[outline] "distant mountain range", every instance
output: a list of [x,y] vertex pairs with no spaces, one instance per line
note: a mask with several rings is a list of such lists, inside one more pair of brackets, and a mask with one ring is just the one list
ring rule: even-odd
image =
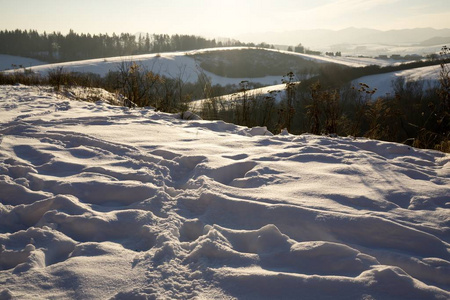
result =
[[440,45],[444,42],[450,41],[450,29],[444,29],[422,28],[395,30],[384,31],[372,29],[351,27],[341,30],[328,30],[324,29],[306,30],[300,30],[280,32],[250,33],[236,36],[236,39],[243,41],[249,41],[258,43],[265,42],[270,44],[291,45],[296,45],[300,43],[307,47],[314,48],[324,48],[340,44],[376,44],[398,46],[411,46],[415,45],[426,46]]
[[446,36],[448,37],[434,37],[424,41],[419,45],[423,46],[428,46],[441,45],[445,45],[450,46],[450,36]]

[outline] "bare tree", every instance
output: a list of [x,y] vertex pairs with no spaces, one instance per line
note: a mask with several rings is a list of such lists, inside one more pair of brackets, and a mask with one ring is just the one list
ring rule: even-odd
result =
[[126,96],[127,98],[138,106],[148,106],[157,99],[154,99],[156,94],[155,89],[157,85],[163,81],[162,77],[156,74],[140,65],[139,65],[132,61],[128,62],[123,61],[119,66],[119,70],[118,83],[122,94]]
[[297,84],[294,79],[295,77],[294,73],[292,71],[283,76],[282,83],[284,83],[286,88],[286,100],[285,121],[286,128],[290,133],[292,123],[292,119],[295,113],[294,103],[295,97],[295,87]]

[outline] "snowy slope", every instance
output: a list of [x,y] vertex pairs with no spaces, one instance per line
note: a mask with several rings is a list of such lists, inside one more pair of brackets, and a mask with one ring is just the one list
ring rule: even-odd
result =
[[[374,99],[388,95],[393,96],[395,92],[394,91],[393,85],[399,78],[404,79],[405,82],[422,81],[424,92],[428,89],[433,88],[439,85],[440,65],[434,65],[436,66],[431,66],[399,71],[385,73],[361,77],[352,81],[350,86],[359,87],[359,83],[365,83],[372,89],[376,88],[376,91],[371,98]],[[271,85],[256,89],[253,89],[246,92],[248,96],[268,96],[270,91],[275,91],[274,97],[276,101],[281,101],[285,96],[285,84],[279,84],[277,85]],[[221,96],[220,99],[223,100],[230,101],[238,99],[242,99],[243,93],[237,91],[237,93]],[[190,104],[193,109],[201,107],[201,105],[204,99],[193,101]]]
[[438,54],[445,43],[441,44],[431,45],[421,46],[423,45],[399,45],[377,44],[369,43],[367,44],[340,44],[328,46],[321,48],[316,48],[324,53],[330,51],[334,52],[339,51],[345,56],[369,56],[376,57],[380,55],[385,55],[389,56],[394,55],[421,55],[426,56],[430,54]]
[[106,104],[70,101],[41,88],[20,86],[0,86],[0,299],[39,299],[215,299],[450,299],[450,156],[439,152],[415,149],[403,145],[372,140],[284,134],[273,136],[262,128],[246,128],[218,121],[184,121],[146,108],[131,110]]
[[[244,98],[244,94],[248,98],[263,99],[266,97],[272,97],[275,102],[279,102],[286,97],[286,84],[279,84],[275,85],[266,86],[261,88],[246,90],[245,94],[242,92],[238,92],[231,94],[224,95],[214,98],[220,101],[240,101]],[[198,100],[192,101],[189,103],[190,109],[195,111],[201,107],[203,102],[210,99],[200,99]]]
[[[186,82],[196,82],[200,74],[204,73],[211,81],[213,85],[218,84],[224,86],[230,84],[238,85],[242,81],[247,80],[267,86],[263,90],[251,91],[258,94],[265,93],[269,90],[279,90],[279,84],[282,78],[278,76],[269,76],[257,78],[231,78],[218,76],[202,69],[192,55],[212,51],[223,51],[235,49],[257,49],[246,47],[225,47],[221,48],[213,48],[189,51],[115,57],[51,64],[46,64],[36,61],[24,61],[12,56],[0,55],[0,70],[3,63],[7,69],[13,63],[26,65],[38,65],[28,68],[35,72],[45,74],[49,71],[61,67],[65,70],[83,73],[92,73],[104,76],[110,71],[117,71],[122,63],[135,62],[146,69],[171,78],[180,78]],[[434,66],[363,77],[355,80],[351,83],[356,86],[361,82],[367,83],[371,87],[376,87],[378,90],[375,96],[383,96],[388,93],[392,94],[392,81],[399,77],[403,77],[407,80],[416,80],[421,79],[427,81],[427,85],[435,85],[439,73],[438,66]],[[319,56],[269,49],[260,49],[266,51],[273,51],[301,57],[308,60],[312,60],[321,63],[334,63],[354,67],[362,67],[372,65],[386,66],[399,64],[401,62],[390,59],[377,59],[373,58],[344,56],[340,57]],[[225,95],[224,98],[230,98],[236,95]]]
[[[171,78],[180,78],[184,81],[193,83],[197,81],[199,74],[204,73],[211,81],[213,85],[218,84],[222,85],[233,84],[237,84],[243,80],[247,80],[249,78],[228,78],[219,76],[201,69],[193,57],[188,55],[206,51],[213,51],[213,49],[205,49],[186,52],[172,52],[152,54],[114,57],[68,62],[43,65],[29,68],[33,71],[45,75],[50,71],[62,67],[64,70],[83,73],[92,73],[104,76],[110,71],[118,71],[121,64],[126,63],[134,62],[152,72],[158,74]],[[274,81],[280,81],[280,76],[267,76],[260,78],[252,78],[252,82],[257,82],[263,84],[273,84]],[[226,50],[231,48],[214,48],[214,50]]]
[[367,76],[359,78],[353,81],[352,85],[356,86],[360,83],[368,84],[370,88],[377,88],[377,90],[373,97],[385,96],[387,94],[394,95],[393,84],[398,78],[404,78],[405,82],[412,81],[424,81],[423,89],[425,90],[432,87],[435,87],[438,83],[440,71],[440,65],[434,65],[436,66],[431,66],[407,70],[399,71]]
[[[16,69],[20,66],[27,68],[33,66],[46,64],[47,63],[34,59],[16,56],[1,54],[0,55],[0,71],[14,69]],[[15,65],[16,67],[12,66]]]
[[[221,48],[213,48],[189,51],[185,52],[176,52],[115,57],[77,61],[36,66],[30,68],[32,71],[43,74],[47,74],[47,72],[56,68],[63,67],[64,70],[85,73],[92,73],[104,76],[110,71],[117,71],[121,63],[132,61],[156,73],[169,77],[176,78],[181,77],[184,81],[191,82],[196,82],[199,74],[202,72],[210,78],[213,85],[217,84],[221,85],[236,84],[244,80],[248,80],[265,85],[271,85],[275,82],[281,82],[281,76],[267,76],[259,78],[232,78],[222,77],[201,69],[198,62],[190,55],[214,51],[224,51],[234,49],[257,49],[246,47],[225,47]],[[267,49],[259,49],[262,51],[274,51],[296,56],[323,63],[335,63],[355,67],[361,67],[374,64],[384,66],[398,63],[393,60],[384,60],[368,58],[350,57],[338,57],[318,56],[303,54],[292,52]]]
[[[363,67],[371,65],[375,65],[383,67],[383,66],[396,65],[400,64],[401,62],[397,60],[391,59],[380,59],[368,57],[350,56],[334,56],[316,55],[312,55],[293,52],[287,51],[278,51],[280,52],[291,55],[299,56],[305,59],[307,59],[322,63],[333,63],[347,66],[352,67]],[[270,51],[276,51],[275,49]]]

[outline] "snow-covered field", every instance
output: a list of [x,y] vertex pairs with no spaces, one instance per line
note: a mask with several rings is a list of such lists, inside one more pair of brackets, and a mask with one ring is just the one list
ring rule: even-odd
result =
[[[299,56],[303,58],[322,63],[333,63],[351,67],[363,67],[371,65],[375,65],[383,67],[393,65],[397,65],[402,63],[402,61],[391,59],[379,59],[370,57],[348,56],[339,56],[313,55],[298,53],[287,51],[278,51],[287,54]],[[270,50],[272,51],[276,51],[278,50]]]
[[[244,47],[239,48],[218,48],[197,50],[186,52],[172,52],[126,56],[103,58],[78,61],[50,64],[42,65],[28,68],[34,72],[46,75],[49,71],[62,67],[64,70],[83,73],[92,73],[104,76],[110,71],[119,71],[121,64],[134,62],[145,69],[170,78],[180,78],[184,81],[193,83],[197,81],[200,74],[205,74],[210,80],[213,85],[217,84],[221,85],[236,84],[244,80],[248,80],[248,78],[229,78],[219,76],[201,69],[198,63],[191,55],[202,52],[232,49],[244,49]],[[253,82],[269,85],[281,80],[280,76],[268,76],[260,78],[252,78]]]
[[[83,73],[92,73],[104,76],[110,71],[118,71],[119,67],[122,63],[136,62],[139,65],[153,72],[167,77],[177,78],[181,77],[185,82],[196,82],[200,73],[204,73],[211,81],[213,85],[217,84],[221,85],[236,84],[244,80],[248,80],[265,85],[273,85],[274,82],[281,83],[281,76],[269,76],[254,78],[231,78],[219,76],[202,69],[192,55],[212,51],[223,51],[235,49],[256,49],[247,47],[223,47],[197,50],[182,52],[174,52],[115,57],[86,60],[35,66],[30,68],[32,71],[43,74],[47,74],[50,70],[61,67],[65,70]],[[334,63],[354,67],[362,67],[370,65],[376,65],[385,66],[399,63],[393,60],[385,60],[370,58],[317,56],[285,51],[281,51],[268,49],[260,49],[267,51],[274,51],[296,56],[300,56],[305,59],[316,61],[322,63]]]
[[44,88],[0,85],[0,299],[233,299],[450,299],[450,155],[434,151],[414,149],[404,145],[370,140],[308,135],[270,134],[263,128],[246,128],[218,121],[188,121],[147,108],[131,110],[101,102],[92,103],[69,100]]
[[318,49],[323,52],[334,51],[332,52],[341,51],[344,56],[371,56],[376,57],[380,55],[385,55],[389,56],[394,55],[423,55],[425,56],[433,53],[437,54],[441,51],[443,44],[429,46],[413,45],[409,44],[405,45],[397,45],[375,44],[340,44]]
[[[242,101],[243,97],[253,98],[262,97],[259,99],[263,99],[266,97],[272,97],[275,102],[279,102],[286,98],[286,84],[278,84],[276,85],[267,86],[260,88],[246,90],[246,92],[238,92],[231,94],[223,95],[219,97],[216,97],[217,100],[222,101]],[[192,110],[196,111],[201,108],[203,102],[211,99],[200,99],[198,100],[192,101],[188,104]]]
[[393,85],[399,78],[403,78],[405,82],[412,81],[423,81],[423,89],[425,90],[436,86],[439,82],[440,66],[436,64],[435,66],[431,66],[400,71],[385,73],[381,74],[362,77],[357,79],[352,82],[352,85],[356,86],[360,83],[364,83],[368,85],[372,89],[377,87],[377,90],[373,97],[375,98],[389,94],[392,96],[394,92]]
[[[352,81],[350,86],[359,87],[359,83],[365,83],[372,89],[377,89],[373,95],[372,99],[389,95],[394,97],[394,83],[399,79],[403,79],[405,83],[417,81],[422,81],[423,85],[422,84],[423,91],[439,86],[440,65],[436,65],[432,66],[411,69],[380,74],[361,77]],[[281,101],[285,96],[285,84],[279,84],[277,85],[271,85],[256,89],[253,89],[246,92],[248,96],[269,96],[269,92],[277,92],[272,95],[276,101]],[[243,95],[242,91],[234,94],[224,95],[220,97],[221,100],[230,101],[238,99],[242,99]],[[191,107],[195,109],[200,107],[204,99],[191,101]]]
[[42,65],[46,63],[39,60],[17,56],[8,55],[2,54],[0,54],[0,71],[21,68],[18,66],[22,66],[24,68],[28,68],[32,66]]
[[[185,52],[177,52],[126,56],[96,59],[53,64],[44,64],[38,61],[28,62],[19,57],[0,55],[0,71],[3,65],[7,68],[13,64],[22,64],[27,67],[31,64],[36,65],[28,69],[38,73],[45,74],[51,70],[61,67],[65,70],[83,73],[92,73],[104,76],[110,71],[118,71],[121,64],[135,62],[139,65],[158,74],[171,78],[180,78],[186,82],[196,82],[200,74],[206,75],[214,86],[216,84],[224,86],[230,84],[238,85],[242,81],[247,80],[264,85],[266,90],[280,90],[279,86],[282,78],[278,76],[269,76],[258,78],[231,78],[218,76],[202,69],[192,55],[204,52],[215,51],[223,51],[233,49],[250,49],[246,47],[224,47],[189,51]],[[403,77],[407,80],[423,80],[427,82],[425,88],[436,84],[439,73],[439,66],[434,66],[363,77],[355,80],[352,84],[357,86],[359,82],[367,83],[370,87],[377,88],[377,92],[374,97],[393,94],[392,81],[399,77]],[[358,57],[340,57],[318,56],[297,53],[293,52],[265,49],[265,51],[276,51],[291,55],[300,56],[305,59],[312,60],[323,63],[334,63],[354,67],[362,67],[372,65],[386,66],[399,64],[401,62],[390,59],[385,60],[381,59]],[[258,90],[253,93],[265,93],[265,91]],[[236,95],[224,95],[226,99]]]

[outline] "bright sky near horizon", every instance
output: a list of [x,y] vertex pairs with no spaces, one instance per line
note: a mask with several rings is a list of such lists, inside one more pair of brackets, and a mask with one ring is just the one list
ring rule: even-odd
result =
[[80,33],[133,33],[142,32],[176,34],[174,33],[202,35],[209,37],[232,37],[245,33],[278,32],[301,29],[343,29],[348,27],[369,28],[384,30],[425,27],[442,28],[450,28],[450,0],[286,0],[282,1],[272,0],[162,0],[157,1],[149,0],[65,0],[61,1],[53,0],[0,0],[0,30],[29,29],[51,32],[55,31],[65,33],[71,29]]

